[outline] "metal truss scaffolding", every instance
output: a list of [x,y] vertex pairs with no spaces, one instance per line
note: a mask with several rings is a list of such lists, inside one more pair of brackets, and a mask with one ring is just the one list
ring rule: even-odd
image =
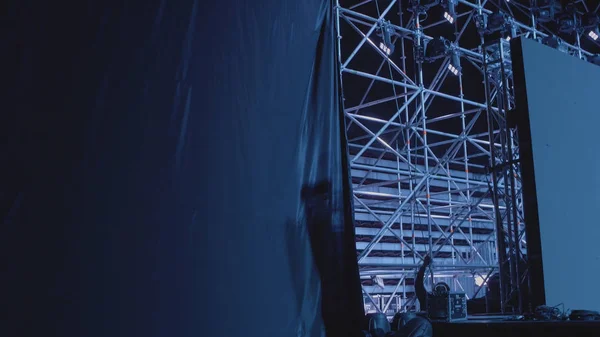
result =
[[[410,0],[369,0],[344,3],[339,0],[336,7],[338,39],[338,56],[351,158],[356,227],[357,253],[367,310],[384,312],[390,315],[397,311],[415,309],[414,276],[424,256],[430,254],[434,259],[430,282],[445,281],[455,291],[466,292],[469,298],[483,296],[485,281],[496,272],[500,272],[503,311],[520,312],[526,309],[520,287],[527,279],[527,271],[524,267],[527,255],[522,206],[518,142],[514,126],[507,117],[514,109],[513,87],[509,39],[520,36],[547,41],[555,36],[545,21],[539,20],[541,7],[524,0]],[[559,40],[561,50],[583,59],[594,55],[581,45],[584,30],[576,30],[573,41]],[[575,1],[578,13],[595,11],[584,1]],[[500,18],[502,29],[492,27]]]

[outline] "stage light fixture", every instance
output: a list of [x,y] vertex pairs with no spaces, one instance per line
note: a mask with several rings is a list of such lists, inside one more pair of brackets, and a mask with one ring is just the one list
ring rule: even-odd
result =
[[379,46],[381,50],[389,56],[393,52],[395,48],[393,43],[392,40],[392,36],[394,33],[394,31],[389,22],[384,22],[380,24],[381,28],[381,34],[383,41],[384,42],[380,42]]
[[505,14],[501,12],[495,12],[490,15],[487,20],[487,29],[486,29],[488,33],[491,33],[502,30],[505,26],[507,22],[507,18]]
[[509,41],[513,38],[517,36],[517,27],[512,17],[506,17],[506,22],[502,29],[501,34],[503,39],[507,41]]
[[598,41],[600,36],[600,32],[598,26],[600,26],[600,18],[597,14],[593,13],[587,13],[582,16],[581,21],[581,26],[587,31],[586,36],[594,41]]
[[538,22],[545,23],[554,21],[556,14],[560,12],[562,8],[561,3],[557,0],[537,0],[537,7],[536,9]]
[[[490,15],[487,19],[487,23],[483,20],[478,21],[488,24],[487,25],[483,32],[486,41],[493,41],[499,39],[504,39],[508,41],[517,36],[517,27],[514,22],[513,18],[507,14],[503,12],[495,12]],[[478,23],[478,29],[481,35],[481,23]]]
[[458,76],[461,70],[460,60],[460,56],[457,51],[452,51],[450,63],[449,62],[448,68],[453,75]]
[[391,53],[391,49],[386,46],[382,41],[379,46],[381,50],[389,56]]
[[542,43],[548,46],[564,52],[566,51],[566,50],[563,45],[562,39],[556,36],[552,35],[552,36],[545,37],[542,39]]
[[449,23],[453,24],[454,22],[454,17],[450,14],[448,12],[444,12],[444,17]]
[[566,15],[561,16],[558,21],[559,31],[562,33],[570,34],[576,31],[577,29],[575,18],[574,16],[569,14],[564,14]]
[[479,34],[484,35],[486,30],[488,19],[488,17],[486,13],[482,13],[480,14],[476,14],[474,17],[474,21]]
[[440,38],[430,40],[426,43],[424,52],[426,61],[432,61],[438,58],[446,55],[450,49],[450,42],[442,37],[438,37]]
[[510,29],[506,32],[507,36],[505,36],[505,38],[508,42],[509,41],[513,38],[517,36],[517,28],[515,24],[514,23],[510,25]]
[[443,0],[442,5],[445,10],[444,14],[443,15],[444,17],[449,23],[454,24],[455,21],[457,16],[456,13],[456,8],[457,0]]
[[453,74],[456,76],[458,76],[459,70],[452,65],[453,64],[449,64],[448,67],[448,68],[451,72]]

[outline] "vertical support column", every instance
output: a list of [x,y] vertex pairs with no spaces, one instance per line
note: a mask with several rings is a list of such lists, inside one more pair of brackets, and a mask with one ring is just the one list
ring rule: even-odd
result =
[[[410,110],[409,106],[406,106],[404,116],[407,126],[404,130],[404,134],[406,153],[406,158],[409,164],[413,162],[411,144],[411,129],[408,124],[410,120]],[[411,238],[411,247],[412,265],[417,263],[415,242],[414,228],[415,218],[415,199],[413,198],[410,202],[410,206],[411,210],[410,214]],[[407,306],[409,303],[406,292],[406,280],[409,273],[412,274],[412,270],[408,273],[406,269],[403,269],[404,276],[403,281],[403,293],[402,297],[404,300],[402,308],[408,309]],[[402,69],[406,70],[406,43],[405,36],[402,34],[401,41],[402,63]],[[413,169],[411,165],[408,165],[408,194],[411,194],[414,189],[413,176]],[[404,18],[402,5],[402,1],[398,1],[400,26],[404,27]],[[404,98],[405,106],[408,101],[408,94],[407,96],[408,89],[404,86]],[[399,116],[399,120],[401,121],[401,117]]]
[[[339,0],[336,0],[336,4],[335,8],[336,14],[336,23],[337,45],[337,54],[338,64],[342,66],[341,49],[341,40],[342,38],[340,28],[340,7]],[[340,69],[340,74],[339,72],[340,80],[340,84],[342,81],[342,69]],[[343,90],[340,90],[340,92],[343,96]]]
[[[514,245],[511,226],[512,220],[511,205],[509,197],[510,191],[508,172],[506,165],[507,159],[507,141],[505,117],[506,109],[506,102],[503,73],[502,69],[504,60],[503,56],[504,50],[502,40],[499,40],[491,46],[495,45],[494,49],[497,49],[499,55],[495,63],[498,65],[498,71],[493,73],[495,75],[497,112],[494,119],[497,121],[497,130],[499,134],[500,146],[501,151],[496,152],[495,165],[493,168],[499,175],[502,179],[503,191],[502,195],[497,194],[497,197],[503,202],[498,204],[504,204],[505,210],[503,215],[506,220],[501,222],[503,230],[505,230],[508,247],[507,264],[509,271],[510,282],[507,283],[506,289],[507,291],[505,299],[507,305],[512,304],[511,300],[514,292],[515,277],[514,262]],[[506,222],[506,228],[503,227]]]
[[466,201],[468,205],[468,212],[469,216],[468,220],[469,228],[469,239],[474,248],[473,226],[472,217],[471,215],[473,211],[472,207],[471,192],[471,188],[469,174],[469,164],[467,143],[465,105],[464,100],[463,81],[462,71],[459,75],[459,92],[461,100],[460,104],[461,106],[461,139],[464,154],[464,158],[463,163],[465,173],[466,195]]
[[[448,179],[447,183],[448,199],[449,214],[449,218],[453,218],[454,214],[453,209],[453,201],[452,196],[451,183],[450,179]],[[455,265],[457,259],[456,252],[453,248],[451,251],[452,265]],[[450,244],[454,247],[455,244],[453,232],[453,226],[454,225],[450,224],[450,230],[451,240]],[[448,174],[447,173],[448,178],[450,178],[450,168],[449,164],[447,162],[446,167]]]
[[509,193],[510,199],[508,203],[511,208],[506,210],[510,213],[508,226],[512,231],[511,241],[513,246],[511,260],[511,264],[513,272],[512,289],[516,298],[518,312],[522,313],[522,299],[520,291],[520,273],[519,266],[520,262],[519,251],[519,235],[517,207],[515,170],[514,169],[515,160],[513,150],[513,139],[511,129],[507,121],[508,115],[510,109],[509,88],[510,83],[507,75],[505,55],[505,46],[503,40],[500,40],[499,49],[500,47],[500,72],[502,84],[504,121],[504,129],[507,153],[504,160],[504,172],[506,172],[506,166],[508,166],[508,172],[504,175],[509,179],[505,179],[505,185],[510,185],[510,189]]
[[[405,43],[406,43],[404,35],[400,36],[401,48],[401,62],[403,71],[406,71],[406,52]],[[405,136],[403,137],[406,143],[401,146],[408,148],[407,159],[411,163],[409,132],[409,128],[406,128],[402,131]],[[407,106],[408,100],[408,91],[407,87],[403,87],[405,112],[407,124],[408,122],[408,115],[409,107]],[[400,196],[399,205],[401,202],[401,185],[400,164],[400,159],[396,156],[398,167],[398,187]],[[402,1],[398,1],[399,16],[400,26],[404,27]],[[400,235],[404,240],[404,223],[402,215],[400,218]],[[405,258],[404,243],[401,242],[401,249],[402,263],[406,264]],[[398,120],[399,124],[402,124],[402,114],[398,114]],[[405,285],[403,286],[403,298],[406,299]],[[403,283],[405,284],[406,275],[406,271],[404,271],[403,278]],[[409,188],[412,190],[412,181],[411,179]],[[403,83],[407,83],[407,79],[403,79]]]
[[[579,59],[583,59],[583,57],[581,45],[580,32],[578,31],[575,32],[577,45],[578,51],[578,55]],[[578,19],[576,14],[573,14],[573,19],[576,24]]]
[[494,205],[496,226],[495,227],[499,273],[501,306],[501,310],[504,314],[506,303],[506,288],[509,283],[506,277],[508,270],[506,270],[507,265],[506,246],[502,216],[500,210],[498,190],[498,174],[496,169],[497,159],[495,144],[495,139],[494,108],[492,103],[491,90],[491,84],[489,80],[489,66],[490,62],[487,48],[485,46],[482,48],[484,69],[484,82],[487,107],[487,116],[490,152],[490,167],[492,179],[492,197]]
[[[417,84],[420,89],[419,95],[423,134],[423,144],[425,177],[426,199],[426,205],[428,236],[428,243],[429,249],[428,254],[432,257],[433,249],[432,229],[431,212],[430,178],[429,175],[429,158],[427,130],[427,116],[425,106],[425,104],[423,70],[422,62],[418,62],[417,66],[418,68],[418,80]],[[423,46],[423,34],[419,15],[415,17],[417,30],[416,43],[418,47]]]

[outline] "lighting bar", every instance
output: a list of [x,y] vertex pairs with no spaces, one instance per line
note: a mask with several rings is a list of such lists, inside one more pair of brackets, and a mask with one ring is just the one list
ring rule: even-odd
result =
[[450,64],[449,63],[448,68],[452,73],[453,74],[456,76],[458,75],[459,71],[454,65]]
[[388,57],[391,53],[391,49],[386,46],[383,42],[382,42],[381,41],[379,46],[381,50],[385,52]]
[[453,16],[450,13],[446,12],[444,13],[444,17],[449,23],[453,24],[455,20]]
[[600,38],[600,34],[599,36],[598,32],[592,30],[588,32],[588,38],[589,36],[592,40],[596,41]]

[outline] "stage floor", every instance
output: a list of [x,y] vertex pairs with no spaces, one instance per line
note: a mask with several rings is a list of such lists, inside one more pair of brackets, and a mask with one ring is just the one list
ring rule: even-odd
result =
[[440,322],[433,322],[434,337],[516,337],[537,336],[552,337],[556,336],[565,337],[596,337],[600,336],[600,321],[524,321],[486,320],[478,319],[452,323]]

